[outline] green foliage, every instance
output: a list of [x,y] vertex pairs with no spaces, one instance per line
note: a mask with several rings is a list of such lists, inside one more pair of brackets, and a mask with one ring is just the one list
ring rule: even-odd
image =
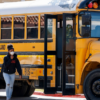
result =
[[[69,23],[66,27],[66,38],[72,38],[73,36],[73,29],[71,25]],[[67,39],[66,41],[67,45],[69,43],[69,39]]]

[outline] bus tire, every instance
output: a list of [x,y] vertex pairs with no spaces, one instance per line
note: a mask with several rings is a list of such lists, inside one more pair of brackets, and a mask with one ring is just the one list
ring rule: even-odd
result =
[[83,88],[84,94],[87,99],[88,100],[100,100],[100,69],[96,69],[92,71],[86,76],[83,86]]
[[24,96],[26,92],[28,87],[25,85],[21,86],[14,86],[13,92],[12,96],[15,97],[24,97]]
[[[31,84],[30,86],[29,84],[26,92],[25,95],[27,97],[31,96],[34,92],[35,90],[35,86],[34,86]],[[33,84],[35,83],[33,82],[32,82]]]

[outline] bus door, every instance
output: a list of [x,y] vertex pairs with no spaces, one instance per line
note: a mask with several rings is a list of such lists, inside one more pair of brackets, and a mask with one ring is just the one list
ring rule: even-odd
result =
[[75,36],[76,30],[75,32],[76,27],[74,26],[76,26],[75,15],[73,14],[63,14],[63,47],[62,45],[63,49],[62,62],[62,94],[65,95],[70,95],[75,94],[75,54],[76,56],[75,49]]
[[[45,15],[45,34],[44,49],[44,93],[46,94],[50,94],[48,93],[52,94],[56,92],[56,86],[57,88],[56,83],[56,54],[57,56],[56,47],[56,35],[57,21],[57,16],[55,15]],[[52,38],[52,45],[49,44],[51,43],[47,41],[51,38],[48,38],[52,33],[51,40]],[[51,66],[53,67],[50,69],[49,70],[48,65]],[[50,79],[51,77],[51,81]]]

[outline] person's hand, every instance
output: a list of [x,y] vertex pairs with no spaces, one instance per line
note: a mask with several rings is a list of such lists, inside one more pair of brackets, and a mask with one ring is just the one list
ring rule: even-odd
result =
[[14,57],[12,54],[10,58],[13,59]]
[[19,75],[19,78],[22,79],[22,75]]

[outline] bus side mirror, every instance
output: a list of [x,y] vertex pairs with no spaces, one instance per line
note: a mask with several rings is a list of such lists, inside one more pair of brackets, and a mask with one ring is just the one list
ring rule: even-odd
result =
[[88,15],[82,15],[82,25],[90,25],[91,23],[91,15],[90,14]]
[[91,15],[89,14],[85,15],[82,15],[82,31],[81,36],[84,37],[90,37],[91,35]]
[[82,37],[89,37],[91,33],[91,31],[90,27],[82,27],[82,35],[81,33]]

